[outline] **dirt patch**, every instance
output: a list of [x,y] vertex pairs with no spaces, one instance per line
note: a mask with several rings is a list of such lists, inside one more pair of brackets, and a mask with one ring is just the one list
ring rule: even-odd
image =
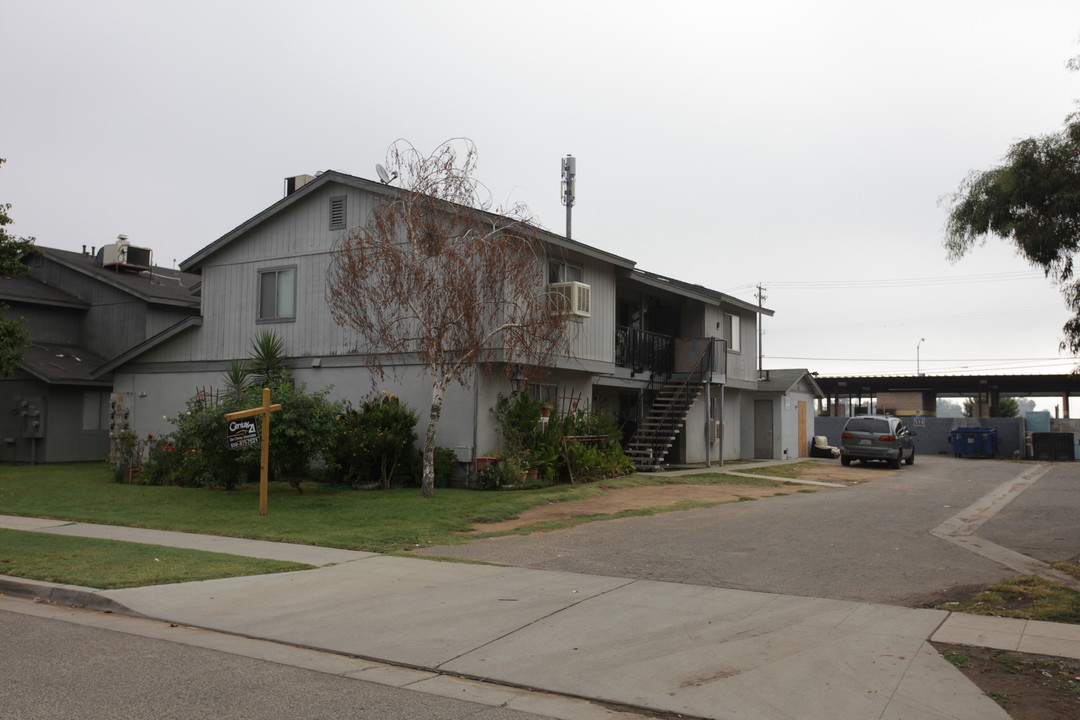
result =
[[1069,659],[963,646],[934,643],[934,647],[986,694],[997,702],[1013,718],[1027,720],[1074,720],[1080,716],[1080,661]]
[[766,487],[743,485],[716,484],[712,485],[669,485],[611,489],[605,488],[603,494],[593,498],[548,504],[527,510],[516,519],[495,523],[484,523],[473,526],[473,532],[507,532],[526,526],[541,523],[565,521],[579,516],[614,515],[624,511],[670,506],[686,501],[713,503],[735,502],[745,498],[755,499],[798,492],[801,488],[789,485],[780,487]]
[[[682,502],[726,503],[739,501],[744,498],[754,499],[827,489],[812,485],[787,485],[776,487],[719,483],[707,485],[671,485],[624,488],[605,488],[602,495],[582,500],[554,503],[526,510],[517,518],[503,522],[478,524],[473,526],[471,533],[500,533],[539,523],[560,522],[583,516],[614,515],[626,511],[672,506]],[[872,466],[856,468],[827,464],[815,465],[800,465],[797,472],[798,479],[849,485],[855,485],[884,477],[894,472]],[[779,473],[782,465],[773,469],[767,468],[761,472],[767,475],[772,471]],[[739,472],[739,466],[730,466],[729,470]]]
[[[886,477],[900,471],[895,470],[879,464],[853,467],[845,467],[838,464],[805,464],[801,463],[796,466],[791,466],[792,476],[797,479],[848,485],[854,485]],[[749,473],[777,477],[788,477],[788,468],[782,465],[772,467],[758,468],[751,471],[743,471]],[[733,466],[727,469],[736,472],[741,472],[738,466]]]

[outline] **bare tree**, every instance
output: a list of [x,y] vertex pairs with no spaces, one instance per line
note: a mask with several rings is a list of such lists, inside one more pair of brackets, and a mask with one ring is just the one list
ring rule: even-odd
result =
[[368,364],[380,380],[392,365],[415,362],[425,367],[432,384],[430,415],[425,439],[421,495],[434,496],[434,459],[435,438],[448,386],[455,382],[467,387],[475,381],[479,367],[491,364],[545,366],[567,352],[566,315],[552,312],[545,283],[544,246],[523,205],[492,212],[490,197],[474,177],[477,149],[469,140],[457,139],[444,143],[427,157],[402,140],[391,146],[387,159],[402,188],[388,188],[388,196],[374,209],[368,223],[347,233],[333,252],[327,280],[327,299],[336,323],[357,330],[366,344]]

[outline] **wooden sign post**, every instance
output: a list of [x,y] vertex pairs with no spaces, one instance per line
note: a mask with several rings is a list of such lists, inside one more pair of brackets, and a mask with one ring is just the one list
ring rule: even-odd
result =
[[262,419],[261,428],[261,460],[259,514],[266,515],[268,503],[268,472],[270,413],[282,409],[280,404],[270,404],[271,392],[269,388],[263,388],[262,395],[262,407],[226,414],[225,419],[229,421],[261,415]]

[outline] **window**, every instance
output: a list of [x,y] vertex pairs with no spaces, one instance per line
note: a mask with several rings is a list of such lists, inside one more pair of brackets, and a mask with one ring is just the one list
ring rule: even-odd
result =
[[259,270],[259,300],[258,321],[278,321],[295,319],[296,283],[296,268],[292,267]]
[[724,338],[727,342],[729,351],[741,351],[741,318],[738,316],[724,313]]
[[572,281],[583,282],[583,272],[580,266],[571,265],[561,260],[549,259],[548,283],[568,282]]
[[843,431],[867,432],[877,434],[886,434],[890,432],[889,424],[887,420],[877,418],[861,417],[855,417],[848,421]]
[[329,211],[329,230],[340,230],[346,228],[346,213],[345,196],[339,196],[330,198]]

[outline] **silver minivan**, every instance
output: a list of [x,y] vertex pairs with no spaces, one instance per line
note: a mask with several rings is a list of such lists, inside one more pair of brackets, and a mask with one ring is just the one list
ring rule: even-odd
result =
[[914,464],[915,457],[914,440],[915,433],[909,430],[899,417],[887,415],[863,415],[849,418],[841,434],[840,449],[840,457],[842,465],[847,466],[854,460],[866,461],[884,461],[894,468],[899,468],[902,461],[909,465]]

